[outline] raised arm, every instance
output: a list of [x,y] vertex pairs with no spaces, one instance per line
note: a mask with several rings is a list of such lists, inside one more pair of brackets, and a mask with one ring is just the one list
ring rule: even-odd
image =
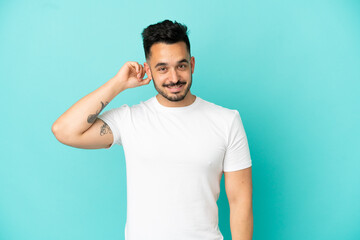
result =
[[112,144],[113,140],[112,132],[108,125],[101,120],[97,118],[100,113],[113,98],[126,89],[140,86],[148,84],[151,79],[149,78],[143,79],[145,74],[145,70],[142,65],[136,62],[126,62],[116,75],[104,84],[94,91],[85,96],[78,101],[60,116],[52,125],[52,131],[57,140],[67,145],[79,148],[91,149],[104,148],[108,147]]

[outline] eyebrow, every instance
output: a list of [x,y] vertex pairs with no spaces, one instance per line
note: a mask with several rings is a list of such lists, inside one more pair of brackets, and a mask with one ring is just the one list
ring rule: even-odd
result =
[[[165,66],[169,64],[162,62],[159,63],[157,63],[155,67],[156,68],[159,66]],[[186,59],[183,59],[177,62],[178,63],[183,63],[184,62],[188,63],[190,62]]]

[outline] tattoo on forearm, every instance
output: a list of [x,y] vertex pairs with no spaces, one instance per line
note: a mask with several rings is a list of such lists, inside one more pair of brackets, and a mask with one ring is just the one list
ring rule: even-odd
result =
[[94,123],[97,117],[100,113],[105,107],[109,102],[103,103],[101,100],[101,106],[102,104],[100,111],[95,113],[96,114],[90,114],[87,119],[87,122],[92,124],[93,123]]
[[111,133],[112,135],[112,132],[109,126],[104,122],[105,123],[101,126],[100,131],[100,135],[102,136],[108,133]]

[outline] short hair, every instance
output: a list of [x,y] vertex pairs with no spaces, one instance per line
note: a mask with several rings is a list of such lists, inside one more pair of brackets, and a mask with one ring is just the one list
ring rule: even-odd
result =
[[142,34],[144,51],[145,51],[145,58],[148,60],[150,57],[150,49],[153,44],[160,42],[168,44],[176,43],[182,41],[186,44],[189,55],[191,56],[190,51],[190,42],[189,42],[187,26],[183,24],[177,22],[173,22],[167,19],[166,20],[150,25],[143,30]]

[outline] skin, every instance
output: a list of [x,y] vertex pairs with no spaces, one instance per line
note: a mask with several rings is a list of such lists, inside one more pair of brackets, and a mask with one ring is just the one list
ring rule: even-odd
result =
[[92,124],[93,123],[95,122],[97,117],[100,113],[106,106],[109,103],[107,102],[105,103],[101,102],[101,109],[94,114],[90,114],[87,119],[87,122]]
[[[147,76],[153,80],[154,86],[158,93],[156,97],[160,104],[167,107],[182,107],[190,105],[195,101],[196,96],[192,94],[190,90],[192,83],[192,75],[194,71],[195,63],[195,58],[190,56],[184,41],[171,44],[161,43],[156,43],[151,46],[149,58],[144,64],[144,66]],[[165,86],[171,86],[179,83],[184,84],[180,92],[173,93]]]

